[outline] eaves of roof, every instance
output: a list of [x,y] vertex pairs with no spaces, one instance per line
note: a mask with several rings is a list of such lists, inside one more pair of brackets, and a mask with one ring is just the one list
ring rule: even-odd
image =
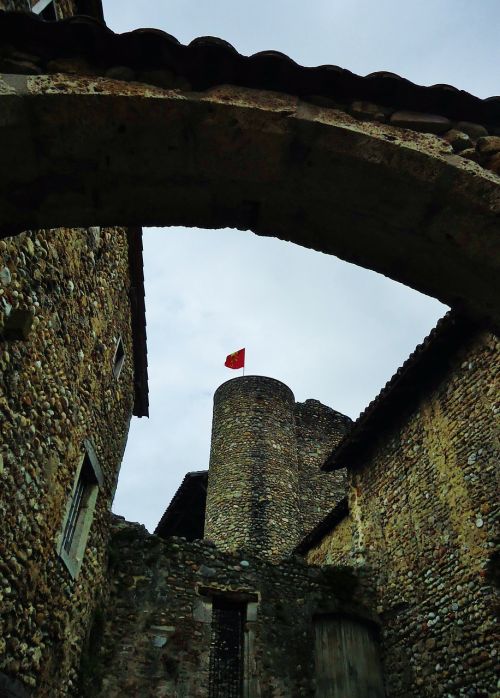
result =
[[391,378],[377,396],[366,408],[355,422],[352,429],[333,451],[323,466],[323,470],[334,470],[352,466],[360,460],[378,438],[398,419],[410,410],[421,394],[442,377],[447,369],[454,354],[482,328],[478,323],[454,311],[450,311],[440,319],[436,326]]
[[305,536],[295,548],[293,552],[299,555],[303,555],[315,545],[330,531],[349,514],[349,510],[347,497],[343,497],[336,505],[315,527],[310,533]]
[[130,281],[129,295],[131,307],[131,314],[134,372],[134,396],[133,415],[138,417],[149,416],[148,373],[146,324],[145,303],[145,295],[143,261],[142,228],[127,228],[128,254]]
[[47,61],[68,57],[84,58],[94,65],[105,69],[117,66],[126,66],[137,72],[168,71],[190,85],[191,89],[201,91],[223,84],[288,93],[306,100],[328,99],[347,104],[354,100],[362,100],[393,108],[438,114],[452,119],[479,123],[495,129],[500,125],[500,96],[481,99],[451,86],[440,84],[427,87],[419,86],[391,72],[375,72],[363,77],[334,65],[311,67],[300,66],[287,56],[277,51],[263,51],[250,56],[242,56],[226,41],[212,37],[201,37],[184,46],[170,34],[154,29],[139,29],[125,34],[116,34],[99,21],[90,17],[77,16],[58,22],[45,22],[32,14],[0,12],[0,40],[25,51],[45,56]]
[[186,508],[185,504],[191,493],[194,488],[203,487],[206,491],[208,480],[208,470],[202,471],[193,471],[186,474],[182,482],[160,520],[154,531],[155,535],[163,536],[168,529],[181,515],[185,513]]

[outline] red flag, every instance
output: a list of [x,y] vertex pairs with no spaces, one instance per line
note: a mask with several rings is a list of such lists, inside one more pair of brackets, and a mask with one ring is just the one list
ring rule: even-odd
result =
[[236,369],[243,368],[245,364],[245,348],[243,348],[227,356],[225,362],[225,366],[231,369]]

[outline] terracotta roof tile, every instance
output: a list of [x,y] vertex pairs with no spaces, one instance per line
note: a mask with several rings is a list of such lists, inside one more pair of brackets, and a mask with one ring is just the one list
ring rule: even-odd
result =
[[207,482],[208,484],[208,470],[203,471],[194,471],[187,473],[159,522],[154,532],[157,535],[164,538],[173,535],[183,536],[191,539],[203,537]]
[[167,69],[189,81],[194,90],[204,90],[226,82],[239,86],[285,92],[306,99],[311,96],[330,98],[341,103],[356,100],[363,100],[394,108],[439,114],[452,119],[475,122],[497,128],[500,124],[500,97],[482,99],[447,85],[419,86],[391,72],[379,71],[363,77],[335,66],[301,67],[287,56],[277,51],[262,51],[251,56],[242,56],[229,42],[213,37],[201,37],[192,41],[188,46],[181,45],[176,38],[165,32],[155,29],[141,29],[118,35],[98,21],[89,17],[72,17],[60,22],[44,22],[36,16],[22,13],[8,13],[1,11],[0,16],[0,41],[50,59],[78,55],[105,69],[121,64],[137,71]]
[[406,412],[428,384],[440,378],[448,366],[450,358],[460,347],[481,329],[478,323],[452,310],[439,320],[436,326],[413,352],[382,389],[375,399],[371,401],[355,422],[351,430],[335,449],[324,464],[323,470],[332,470],[350,466],[360,458],[385,429],[396,419]]

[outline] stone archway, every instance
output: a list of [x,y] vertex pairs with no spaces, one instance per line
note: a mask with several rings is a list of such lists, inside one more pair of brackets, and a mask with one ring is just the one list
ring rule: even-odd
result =
[[[214,86],[194,91],[188,81],[175,77],[176,90],[141,82],[130,68],[92,68],[78,56],[47,65],[66,73],[31,75],[4,75],[0,82],[2,171],[0,175],[0,235],[10,235],[23,229],[65,226],[122,225],[233,227],[279,237],[372,269],[448,303],[499,320],[500,274],[500,177],[454,151],[454,145],[437,135],[415,131],[414,117],[383,123],[377,111],[353,115],[322,99],[304,100],[295,95],[244,86]],[[445,117],[437,117],[417,130],[441,131],[453,123]],[[62,36],[69,26],[50,29]],[[110,42],[110,32],[101,39]]]

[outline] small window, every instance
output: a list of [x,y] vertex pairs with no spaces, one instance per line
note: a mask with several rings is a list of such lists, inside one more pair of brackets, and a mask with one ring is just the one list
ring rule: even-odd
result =
[[116,379],[118,379],[122,369],[125,359],[125,352],[121,336],[118,340],[113,361],[113,374]]
[[71,496],[68,502],[62,530],[58,542],[58,553],[68,569],[72,577],[77,577],[81,567],[95,507],[99,488],[102,483],[102,474],[93,448],[90,442],[85,440],[85,452],[77,472]]
[[47,21],[56,21],[57,17],[55,5],[53,0],[40,0],[34,4],[32,8],[32,12],[38,15],[43,19]]

